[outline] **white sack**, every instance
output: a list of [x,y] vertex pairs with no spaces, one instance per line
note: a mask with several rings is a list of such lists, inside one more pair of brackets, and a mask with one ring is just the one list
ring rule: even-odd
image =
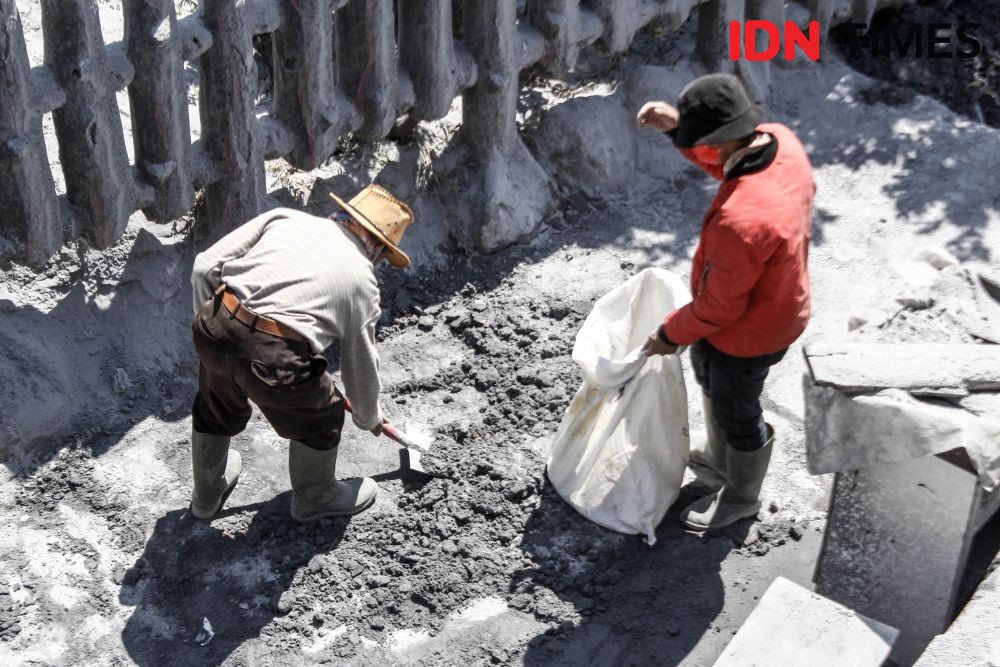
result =
[[689,444],[686,389],[678,355],[646,358],[640,351],[644,342],[672,309],[690,300],[688,289],[677,276],[663,269],[646,269],[598,300],[575,340],[573,359],[583,369],[585,380],[569,407],[557,432],[548,464],[548,477],[559,494],[585,517],[606,528],[627,534],[645,533],[649,545],[655,542],[654,530],[678,495],[688,458]]

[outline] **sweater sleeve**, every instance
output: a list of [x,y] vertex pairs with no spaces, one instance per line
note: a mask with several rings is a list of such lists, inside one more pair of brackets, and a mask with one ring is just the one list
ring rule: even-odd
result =
[[225,263],[242,256],[260,239],[268,223],[282,216],[282,209],[275,209],[257,216],[240,226],[222,238],[195,258],[192,272],[193,304],[195,315],[203,303],[211,298],[214,291],[221,282],[222,269]]
[[360,295],[355,298],[355,304],[362,316],[354,318],[340,340],[341,374],[346,393],[352,404],[353,410],[352,420],[358,428],[364,430],[371,430],[381,423],[383,416],[379,403],[380,386],[379,361],[375,337],[375,329],[381,315],[376,285],[374,298],[369,294]]
[[669,314],[664,321],[663,330],[666,336],[677,345],[689,345],[726,327],[738,320],[747,309],[752,291],[764,270],[767,257],[767,250],[744,236],[724,219],[717,219],[711,223],[715,226],[705,248],[705,263],[699,286],[691,302]]

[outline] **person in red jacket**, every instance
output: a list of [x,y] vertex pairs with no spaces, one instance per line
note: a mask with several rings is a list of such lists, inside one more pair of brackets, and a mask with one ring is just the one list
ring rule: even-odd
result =
[[704,218],[692,268],[692,301],[670,313],[643,347],[647,355],[673,354],[682,346],[690,346],[692,366],[703,394],[707,434],[692,438],[691,460],[715,470],[725,482],[718,491],[693,503],[680,514],[685,525],[696,530],[718,529],[759,512],[759,494],[773,448],[774,430],[764,421],[759,399],[770,367],[780,361],[806,327],[810,312],[807,260],[815,186],[810,162],[800,141],[788,126],[762,122],[762,111],[750,99],[740,80],[729,74],[711,74],[690,82],[679,95],[677,108],[663,101],[647,102],[638,113],[637,123],[666,132],[685,156],[722,183]]

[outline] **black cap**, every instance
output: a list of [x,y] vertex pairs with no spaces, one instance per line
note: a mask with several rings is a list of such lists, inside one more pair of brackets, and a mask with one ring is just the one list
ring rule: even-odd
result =
[[745,138],[753,133],[763,117],[762,109],[753,103],[741,81],[735,76],[728,74],[711,74],[694,79],[680,93],[677,106],[680,117],[675,142],[679,148],[690,148],[696,145],[721,143]]

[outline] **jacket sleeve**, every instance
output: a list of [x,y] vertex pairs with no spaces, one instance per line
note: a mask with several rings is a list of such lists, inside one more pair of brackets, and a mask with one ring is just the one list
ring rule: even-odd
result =
[[676,345],[689,345],[722,329],[738,320],[747,309],[752,291],[764,270],[769,250],[741,234],[721,216],[711,223],[714,227],[705,240],[705,267],[691,302],[669,314],[664,321],[663,332]]
[[346,394],[352,403],[353,411],[352,420],[358,428],[364,430],[371,430],[381,423],[383,416],[379,403],[380,385],[378,352],[376,347],[375,330],[380,314],[377,291],[373,300],[366,293],[367,312],[352,319],[340,340],[341,374]]
[[268,223],[282,216],[282,209],[274,209],[251,219],[222,238],[195,258],[191,279],[193,291],[193,305],[196,316],[201,305],[212,297],[213,292],[221,282],[222,267],[226,262],[245,255],[261,237]]

